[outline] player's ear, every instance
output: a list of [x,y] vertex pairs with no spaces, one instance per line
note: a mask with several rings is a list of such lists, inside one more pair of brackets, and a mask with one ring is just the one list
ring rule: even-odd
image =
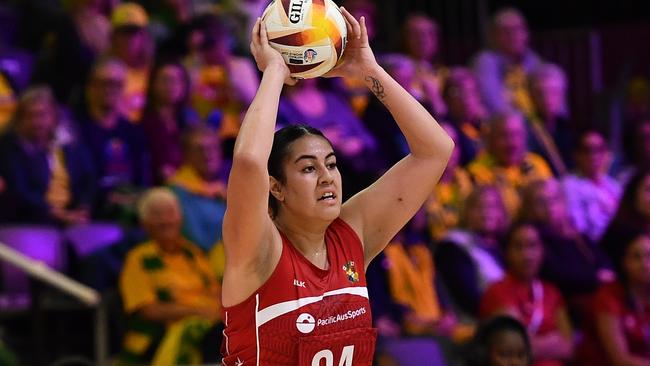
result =
[[270,189],[270,193],[279,201],[283,201],[284,199],[284,195],[282,190],[282,186],[278,180],[272,176],[269,176]]

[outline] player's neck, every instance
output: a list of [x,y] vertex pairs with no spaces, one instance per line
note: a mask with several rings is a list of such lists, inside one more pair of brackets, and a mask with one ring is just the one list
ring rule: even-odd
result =
[[289,220],[283,220],[280,216],[274,221],[277,227],[297,249],[307,257],[310,258],[314,255],[318,256],[325,251],[325,232],[327,228],[327,225],[309,224],[307,225],[303,223],[298,224]]

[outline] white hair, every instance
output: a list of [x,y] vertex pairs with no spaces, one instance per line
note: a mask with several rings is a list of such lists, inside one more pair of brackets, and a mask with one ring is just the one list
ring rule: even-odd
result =
[[171,189],[163,187],[156,187],[146,190],[141,196],[138,201],[137,208],[138,215],[141,222],[146,222],[148,218],[152,208],[155,204],[163,202],[172,204],[175,207],[180,211],[180,205],[178,199],[171,190]]

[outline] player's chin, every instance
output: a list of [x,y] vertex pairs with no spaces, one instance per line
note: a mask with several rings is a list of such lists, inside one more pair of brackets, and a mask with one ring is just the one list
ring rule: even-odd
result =
[[323,218],[323,219],[328,221],[332,221],[339,217],[341,210],[341,205],[339,204],[335,204],[337,205],[332,205],[324,207],[319,209],[318,215]]

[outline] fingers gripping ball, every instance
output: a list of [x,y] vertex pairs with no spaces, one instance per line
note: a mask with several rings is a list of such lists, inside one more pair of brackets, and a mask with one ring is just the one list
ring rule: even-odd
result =
[[261,18],[266,25],[270,45],[281,53],[290,70],[292,78],[313,78],[323,75],[334,67],[341,57],[345,49],[347,33],[346,22],[338,6],[331,0],[275,0],[268,5]]

